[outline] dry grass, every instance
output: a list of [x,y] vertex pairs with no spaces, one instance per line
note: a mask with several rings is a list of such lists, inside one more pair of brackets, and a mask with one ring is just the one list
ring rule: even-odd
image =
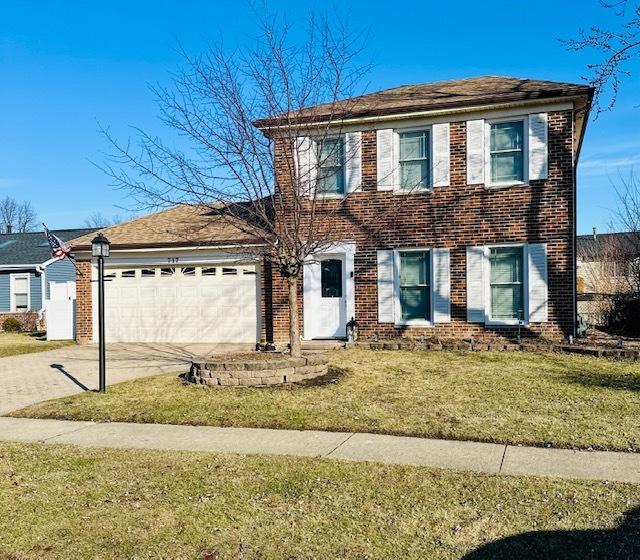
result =
[[0,357],[32,353],[52,350],[76,343],[73,341],[47,341],[44,333],[16,333],[0,332]]
[[20,416],[108,421],[357,431],[520,444],[636,451],[640,449],[640,364],[616,363],[591,357],[525,353],[383,352],[353,350],[335,352],[332,365],[346,373],[336,384],[310,387],[238,388],[213,389],[184,385],[174,374],[128,382],[111,387],[106,395],[87,393],[35,405],[13,414]]
[[0,444],[0,559],[154,558],[223,560],[318,559],[488,560],[522,558],[557,558],[570,559],[637,558],[640,553],[640,524],[629,521],[621,526],[623,515],[640,506],[640,487],[631,485],[478,475],[414,467],[389,466],[308,459],[226,456],[192,453],[79,449],[67,446]]

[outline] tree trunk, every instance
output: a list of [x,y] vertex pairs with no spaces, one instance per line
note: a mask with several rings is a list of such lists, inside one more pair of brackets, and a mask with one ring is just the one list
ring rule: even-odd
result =
[[292,276],[287,278],[288,286],[289,321],[290,352],[292,357],[301,357],[301,344],[299,331],[298,308],[298,294],[297,290],[298,284],[298,280],[297,276]]

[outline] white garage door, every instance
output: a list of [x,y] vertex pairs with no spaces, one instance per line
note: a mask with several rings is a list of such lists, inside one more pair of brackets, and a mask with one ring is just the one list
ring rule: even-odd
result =
[[142,268],[108,269],[105,275],[105,320],[106,340],[112,342],[256,342],[258,305],[256,268],[252,265],[176,266],[163,266]]

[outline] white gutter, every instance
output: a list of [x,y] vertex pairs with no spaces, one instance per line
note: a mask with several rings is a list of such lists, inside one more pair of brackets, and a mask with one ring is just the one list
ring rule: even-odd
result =
[[[188,251],[194,251],[234,249],[245,247],[260,247],[265,245],[263,244],[231,244],[233,245],[189,246],[173,246],[169,245],[161,247],[144,248],[146,247],[110,249],[112,253],[146,252],[165,252]],[[79,251],[72,251],[72,253],[81,254],[90,254],[91,250],[83,250]]]
[[0,271],[9,270],[32,269],[37,269],[42,265],[38,264],[20,264],[16,265],[0,265]]

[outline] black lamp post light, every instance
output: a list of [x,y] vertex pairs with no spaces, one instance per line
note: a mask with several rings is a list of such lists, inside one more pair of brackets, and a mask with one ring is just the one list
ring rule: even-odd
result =
[[99,233],[92,241],[92,256],[98,260],[98,319],[99,341],[99,392],[104,393],[106,390],[106,359],[105,336],[105,321],[104,298],[104,258],[109,257],[110,253],[110,241],[101,233]]

